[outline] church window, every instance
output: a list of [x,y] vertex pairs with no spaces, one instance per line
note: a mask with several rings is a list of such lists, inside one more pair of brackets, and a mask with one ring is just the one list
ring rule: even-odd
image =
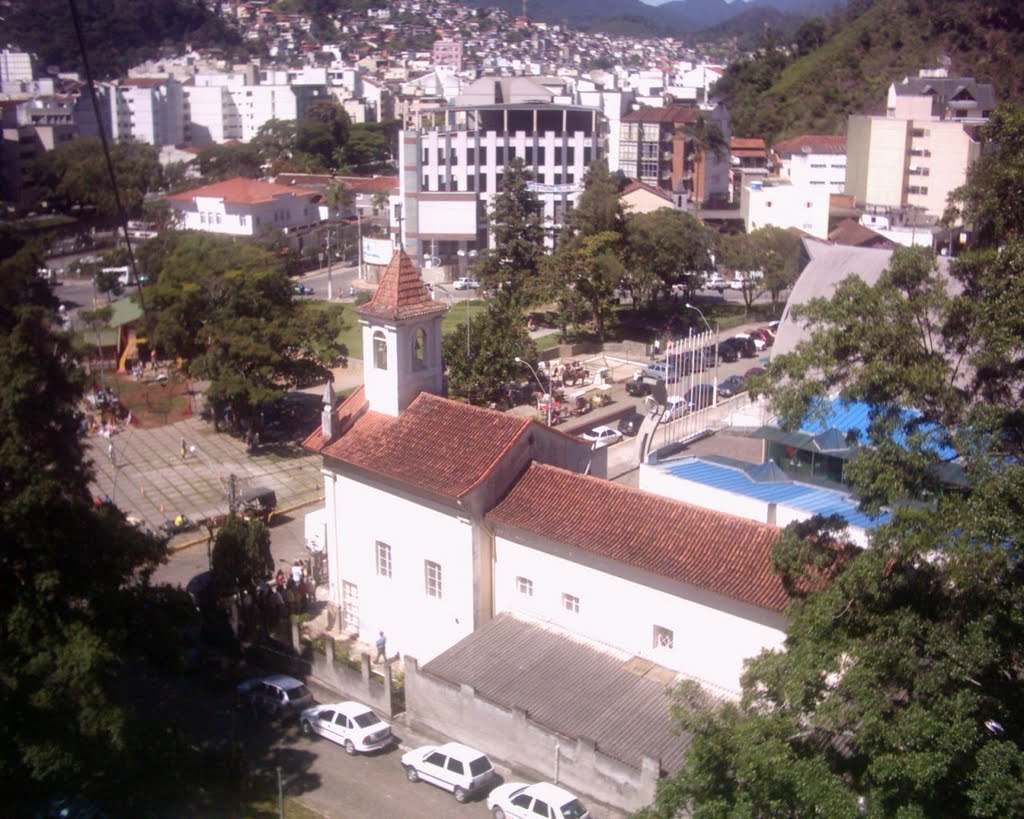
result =
[[525,596],[532,597],[533,595],[533,581],[530,579],[521,576],[516,578],[516,585],[518,593]]
[[658,649],[672,649],[674,642],[674,635],[672,630],[656,625],[653,628],[653,648]]
[[433,597],[439,599],[443,597],[442,570],[440,564],[428,560],[424,562],[425,570],[425,591],[428,597]]
[[387,370],[387,344],[386,337],[383,331],[378,330],[373,333],[373,347],[374,365],[376,369]]
[[383,577],[388,578],[392,578],[392,564],[391,545],[377,540],[376,545],[377,575]]
[[426,331],[422,328],[417,328],[414,335],[413,344],[413,369],[418,370],[423,369],[425,365]]
[[562,593],[562,604],[564,609],[569,612],[576,614],[578,614],[580,609],[580,599],[576,596],[566,593]]

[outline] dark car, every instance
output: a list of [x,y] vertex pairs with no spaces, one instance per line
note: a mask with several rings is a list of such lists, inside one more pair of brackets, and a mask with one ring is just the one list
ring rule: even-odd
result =
[[740,355],[740,351],[738,345],[734,344],[732,339],[725,339],[718,346],[718,353],[720,362],[727,363],[738,361]]
[[617,428],[619,432],[626,436],[632,437],[637,435],[642,424],[645,416],[639,413],[633,413],[620,419]]
[[715,392],[713,385],[709,384],[697,384],[687,391],[685,397],[689,404],[691,411],[707,408],[714,404]]
[[718,393],[720,397],[727,398],[732,397],[742,392],[744,388],[745,378],[739,375],[732,375],[722,381],[718,388]]
[[742,357],[747,358],[753,358],[757,356],[757,350],[755,342],[751,337],[735,337],[730,340],[736,347]]
[[628,380],[625,385],[627,394],[636,397],[642,397],[650,394],[652,390],[653,385],[642,378]]
[[747,379],[757,375],[763,374],[766,370],[762,367],[756,366],[747,370],[744,375],[744,378]]

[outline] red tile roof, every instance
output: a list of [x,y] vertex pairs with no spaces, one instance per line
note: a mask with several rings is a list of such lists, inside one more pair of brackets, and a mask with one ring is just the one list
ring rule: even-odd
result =
[[889,248],[893,246],[893,242],[882,235],[861,224],[853,219],[843,219],[828,235],[829,241],[841,245],[863,247],[884,247]]
[[752,138],[730,137],[730,149],[759,149],[763,151],[766,147],[763,139],[759,138]]
[[801,153],[834,154],[846,154],[846,135],[802,135],[789,139],[780,141],[773,146],[774,151],[780,156]]
[[780,532],[776,527],[692,505],[597,478],[535,463],[486,517],[489,522],[541,536],[566,545],[761,608],[782,612],[790,600],[779,577],[771,570],[770,551]]
[[513,445],[534,424],[531,420],[464,404],[423,392],[397,418],[368,410],[364,390],[360,387],[336,409],[341,432],[332,442],[324,438],[319,427],[304,441],[304,447],[335,459],[442,497],[461,498],[483,481],[502,460]]
[[666,200],[671,203],[673,198],[669,193],[655,186],[636,180],[629,180],[620,193],[620,197],[633,193],[639,190],[643,190]]
[[622,122],[672,123],[673,124],[694,122],[698,112],[696,108],[674,105],[663,107],[653,107],[645,106],[635,111],[631,111],[622,117]]
[[236,177],[231,179],[172,195],[166,198],[172,201],[191,201],[198,197],[220,198],[227,202],[238,204],[254,204],[273,201],[277,196],[290,195],[300,197],[322,195],[319,191],[297,187],[264,182],[244,177]]
[[442,302],[434,301],[424,284],[419,271],[404,250],[397,249],[383,274],[375,294],[371,300],[361,307],[356,308],[357,314],[389,320],[395,320],[420,317],[447,312],[447,306]]

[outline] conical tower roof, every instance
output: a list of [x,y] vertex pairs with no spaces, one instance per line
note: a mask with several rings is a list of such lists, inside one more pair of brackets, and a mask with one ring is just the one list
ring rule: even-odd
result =
[[394,254],[383,275],[374,297],[356,310],[359,315],[387,320],[395,320],[424,317],[444,313],[448,309],[445,304],[433,300],[422,279],[420,273],[404,250],[398,249]]

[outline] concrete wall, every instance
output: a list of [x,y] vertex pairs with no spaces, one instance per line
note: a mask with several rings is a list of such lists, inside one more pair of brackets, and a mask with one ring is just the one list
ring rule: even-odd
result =
[[415,658],[405,656],[407,718],[414,727],[418,724],[485,751],[489,755],[533,775],[537,779],[554,781],[571,790],[625,811],[634,811],[652,802],[660,769],[660,761],[645,757],[638,769],[605,756],[588,738],[562,736],[531,720],[526,712],[519,708],[506,709],[481,697],[468,685],[456,686],[422,672]]

